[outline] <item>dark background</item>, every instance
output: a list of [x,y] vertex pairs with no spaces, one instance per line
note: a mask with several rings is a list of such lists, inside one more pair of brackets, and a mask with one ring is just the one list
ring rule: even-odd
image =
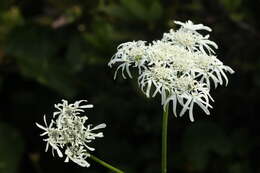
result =
[[111,69],[106,65],[120,43],[135,40],[150,40],[160,39],[163,33],[174,27],[172,20],[186,21],[190,19],[196,23],[202,23],[212,28],[211,39],[219,45],[217,52],[219,59],[236,71],[235,75],[229,75],[229,86],[210,91],[215,101],[209,117],[200,110],[195,109],[195,122],[191,123],[187,115],[177,119],[171,113],[169,122],[168,167],[169,173],[260,173],[259,158],[260,153],[259,122],[260,56],[259,52],[260,48],[260,3],[256,0],[178,0],[172,1],[166,0],[39,0],[0,0],[0,173],[70,173],[104,173],[110,171],[90,160],[91,168],[81,168],[72,162],[63,163],[64,159],[53,158],[50,152],[44,153],[45,144],[39,135],[42,131],[35,126],[35,122],[43,123],[43,115],[46,114],[49,120],[54,108],[54,104],[66,99],[72,102],[82,99],[87,99],[95,108],[87,112],[89,122],[96,125],[104,122],[108,126],[104,130],[105,138],[96,140],[92,145],[96,148],[95,155],[124,170],[128,173],[160,173],[161,137],[161,127],[162,109],[160,105],[160,98],[148,99],[141,93],[136,80],[123,80],[121,76],[116,80],[112,80],[115,68]]

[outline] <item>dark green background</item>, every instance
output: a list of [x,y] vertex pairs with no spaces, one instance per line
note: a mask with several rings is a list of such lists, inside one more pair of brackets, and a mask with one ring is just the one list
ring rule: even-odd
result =
[[160,173],[161,123],[161,113],[160,98],[148,99],[140,92],[136,80],[124,80],[120,77],[114,81],[113,76],[115,69],[110,69],[107,64],[121,42],[136,40],[150,40],[160,39],[163,33],[174,27],[172,20],[186,21],[190,19],[196,23],[202,23],[213,28],[211,39],[219,45],[218,58],[231,67],[237,72],[233,75],[229,75],[230,81],[228,87],[220,87],[210,92],[215,100],[214,107],[210,116],[206,116],[201,110],[195,109],[195,123],[191,123],[187,115],[178,119],[171,115],[169,122],[169,166],[168,173],[260,173],[259,163],[260,147],[259,129],[260,63],[260,19],[260,3],[256,0],[174,0],[110,0],[0,0],[0,173],[86,173],[110,172],[92,161],[89,169],[80,167],[72,163],[63,163],[63,159],[51,157],[51,152],[44,153],[45,144],[39,136],[40,130],[35,126],[35,122],[43,123],[43,115],[46,114],[49,120],[54,109],[53,105],[62,99],[66,99],[72,102],[82,99],[88,99],[90,103],[94,104],[94,109],[87,112],[89,122],[95,124],[106,123],[108,127],[104,130],[105,138],[96,140],[92,145],[96,148],[95,155],[124,170],[128,173]]

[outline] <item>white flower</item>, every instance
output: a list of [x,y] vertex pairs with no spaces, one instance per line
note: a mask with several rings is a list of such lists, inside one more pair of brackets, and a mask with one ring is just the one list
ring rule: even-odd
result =
[[52,147],[52,153],[54,157],[54,149],[57,152],[59,157],[63,157],[63,155],[59,148],[60,142],[58,141],[61,141],[61,138],[58,131],[54,128],[52,128],[53,122],[51,122],[49,126],[47,124],[46,117],[44,114],[44,122],[46,127],[43,126],[37,123],[36,122],[37,127],[38,127],[46,132],[41,133],[40,136],[48,135],[48,138],[47,138],[42,141],[46,141],[47,142],[45,150],[46,153],[48,151],[49,145]]
[[106,124],[102,123],[104,124],[101,124],[92,128],[91,127],[92,125],[91,124],[87,126],[85,133],[85,136],[87,140],[88,138],[87,142],[89,142],[89,140],[93,140],[98,137],[103,137],[103,133],[102,132],[96,133],[91,132],[93,131],[107,127],[106,126]]
[[188,51],[182,47],[178,46],[173,46],[175,50],[172,53],[173,56],[172,59],[171,67],[176,71],[177,71],[182,73],[178,75],[181,75],[186,73],[190,73],[194,66],[194,53]]
[[217,49],[218,47],[216,43],[210,40],[209,39],[209,35],[203,36],[200,34],[199,33],[190,31],[191,30],[180,29],[176,31],[175,32],[172,28],[169,33],[164,33],[163,38],[162,40],[170,42],[172,42],[172,44],[176,44],[182,46],[186,48],[190,51],[200,51],[206,54],[206,52],[211,53],[215,53],[213,49],[210,47]]
[[198,36],[193,33],[194,32],[180,30],[176,31],[175,31],[172,29],[170,29],[169,33],[164,33],[163,37],[163,41],[164,40],[168,42],[171,41],[173,45],[174,44],[180,44],[178,45],[186,47],[190,50],[193,50],[198,40]]
[[188,92],[194,89],[197,82],[197,81],[192,78],[191,76],[187,76],[183,75],[183,76],[178,77],[180,78],[175,78],[175,79],[172,85],[173,85],[173,89],[175,93],[182,94],[185,92]]
[[[125,79],[124,71],[126,71],[131,79],[132,77],[129,68],[132,67],[137,67],[139,72],[138,83],[141,89],[147,97],[154,97],[159,93],[161,96],[161,102],[164,108],[171,102],[174,115],[184,116],[185,112],[189,112],[189,117],[191,121],[194,121],[193,112],[193,107],[197,104],[207,115],[210,114],[209,108],[212,108],[209,101],[214,101],[210,95],[211,82],[214,82],[215,88],[219,85],[228,84],[227,72],[232,74],[234,71],[230,67],[223,64],[215,55],[214,49],[218,48],[217,44],[209,39],[209,35],[203,35],[198,31],[202,30],[211,31],[211,28],[202,24],[194,24],[190,21],[184,22],[176,21],[175,23],[181,26],[178,30],[175,31],[171,29],[169,33],[164,33],[163,39],[154,41],[146,46],[144,41],[137,41],[124,43],[119,46],[116,54],[114,55],[109,63],[109,67],[119,62],[115,75],[115,78],[119,69],[122,69],[122,75]],[[177,108],[178,105],[182,107],[177,115]]]
[[184,104],[179,116],[182,116],[188,109],[189,111],[189,117],[192,122],[194,121],[193,115],[193,111],[194,103],[196,103],[208,116],[210,113],[208,109],[213,107],[209,104],[209,99],[213,100],[209,93],[209,88],[208,90],[207,85],[203,84],[197,83],[194,88],[190,91],[190,94],[185,94],[181,96],[186,99],[186,100],[185,104]]
[[68,104],[67,100],[62,100],[62,103],[55,104],[55,108],[59,110],[53,113],[53,118],[49,126],[48,126],[46,121],[46,117],[44,115],[44,122],[46,127],[43,126],[37,123],[35,124],[44,131],[40,136],[48,136],[43,140],[47,142],[45,151],[47,152],[49,145],[52,147],[52,152],[54,156],[54,151],[56,151],[59,157],[63,157],[65,153],[66,157],[65,162],[67,162],[70,160],[84,167],[88,167],[89,163],[85,159],[90,156],[88,152],[96,150],[88,144],[97,138],[104,137],[102,132],[97,133],[93,131],[107,127],[104,123],[94,127],[93,128],[91,124],[86,126],[85,127],[85,123],[89,117],[80,114],[85,112],[84,108],[85,109],[94,107],[90,104],[81,104],[88,101],[84,100],[77,101],[72,104]]
[[75,146],[70,146],[66,148],[65,153],[67,157],[66,156],[65,162],[69,162],[69,160],[71,160],[79,165],[83,167],[89,167],[90,165],[85,159],[88,157],[90,157],[90,155],[87,151],[83,146],[77,146],[73,145]]
[[59,110],[53,113],[53,117],[54,117],[59,114],[63,114],[72,115],[79,112],[84,112],[84,109],[89,108],[93,108],[93,105],[89,104],[79,106],[83,102],[87,102],[87,100],[83,100],[77,101],[76,102],[72,104],[68,104],[68,101],[64,100],[62,100],[62,103],[55,104],[54,107]]
[[210,32],[213,30],[209,27],[202,24],[193,24],[193,22],[189,20],[188,21],[184,23],[179,21],[174,21],[174,23],[180,25],[184,28],[188,30],[194,31],[201,30],[206,30]]
[[203,54],[197,54],[197,56],[195,58],[195,66],[194,71],[197,73],[195,77],[196,78],[201,82],[205,82],[208,86],[210,90],[210,80],[212,80],[215,86],[215,89],[218,85],[218,84],[222,85],[223,84],[223,80],[222,77],[223,77],[226,83],[227,86],[228,82],[228,79],[225,73],[226,72],[230,72],[228,73],[233,74],[234,72],[229,66],[223,65],[223,63],[215,56],[210,56]]
[[191,68],[192,63],[192,59],[193,54],[185,49],[185,48],[178,45],[173,44],[169,42],[159,40],[157,41],[153,41],[149,46],[147,50],[147,57],[149,64],[147,65],[158,65],[170,67],[171,65],[177,72],[177,70],[181,70],[186,71]]
[[190,21],[183,23],[179,21],[175,21],[174,23],[175,23],[182,26],[179,30],[175,31],[172,28],[169,33],[164,33],[163,40],[171,42],[174,44],[178,44],[185,47],[186,48],[190,51],[200,51],[204,53],[215,53],[212,47],[216,49],[218,49],[218,47],[216,43],[210,40],[209,39],[209,35],[204,36],[200,34],[197,30],[201,30],[212,31],[211,28],[208,27],[201,24],[194,24]]
[[155,66],[145,70],[139,77],[138,80],[139,85],[141,89],[146,95],[148,97],[150,97],[151,89],[153,85],[155,88],[154,93],[153,91],[152,97],[155,97],[159,92],[161,95],[162,99],[162,103],[163,105],[166,98],[168,92],[169,93],[171,89],[174,78],[174,73],[172,69],[170,68],[165,68],[164,66],[156,65]]
[[167,104],[172,101],[172,106],[174,115],[177,117],[177,106],[178,102],[182,107],[182,109],[178,116],[183,116],[186,111],[189,110],[189,117],[192,122],[194,121],[193,112],[194,103],[196,103],[208,116],[210,113],[208,109],[213,107],[209,104],[209,100],[214,101],[210,95],[209,90],[206,84],[196,83],[198,82],[193,81],[189,81],[185,82],[182,78],[180,82],[186,90],[182,90],[182,92],[178,91],[173,92],[167,99],[165,102],[164,106],[164,110]]
[[147,49],[147,56],[145,57],[149,58],[149,60],[150,64],[154,63],[155,64],[168,65],[173,62],[173,57],[172,53],[175,52],[175,47],[172,46],[171,43],[162,41],[160,40],[156,40],[158,41],[153,41],[152,44],[149,45]]
[[132,76],[129,68],[132,66],[134,67],[138,67],[139,71],[140,74],[143,67],[144,69],[146,60],[144,56],[147,48],[145,45],[146,42],[144,41],[134,41],[132,42],[127,42],[119,45],[117,49],[118,50],[117,52],[112,58],[108,64],[111,68],[113,64],[117,63],[121,63],[116,70],[114,77],[115,80],[118,71],[121,67],[123,79],[124,78],[125,80],[126,76],[124,75],[124,71],[125,69],[127,73],[130,78],[132,78]]

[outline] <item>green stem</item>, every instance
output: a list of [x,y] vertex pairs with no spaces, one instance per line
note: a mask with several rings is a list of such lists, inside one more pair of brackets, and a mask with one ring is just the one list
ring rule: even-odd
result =
[[168,121],[168,103],[165,108],[165,111],[163,110],[162,128],[162,173],[167,173],[167,137]]
[[103,166],[113,171],[113,172],[120,173],[124,173],[124,172],[118,169],[107,163],[92,155],[90,155],[90,158]]

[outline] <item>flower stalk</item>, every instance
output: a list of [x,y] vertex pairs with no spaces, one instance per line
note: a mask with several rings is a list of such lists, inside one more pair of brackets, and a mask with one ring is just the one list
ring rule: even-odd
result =
[[125,173],[123,171],[117,168],[116,168],[113,166],[105,162],[93,155],[90,155],[90,159],[91,159],[105,167],[116,173]]
[[162,38],[148,43],[142,40],[123,43],[119,45],[116,52],[108,64],[111,67],[115,65],[117,66],[114,76],[114,80],[120,70],[123,78],[132,78],[131,72],[132,68],[138,69],[138,76],[137,80],[140,88],[147,98],[161,96],[161,104],[163,108],[162,129],[162,173],[167,173],[167,139],[168,113],[169,103],[176,118],[181,117],[186,113],[188,113],[190,121],[194,123],[193,108],[197,105],[206,115],[210,115],[210,109],[214,108],[210,104],[214,101],[210,94],[213,82],[215,89],[220,85],[228,84],[228,80],[227,73],[233,74],[234,70],[228,66],[223,64],[221,60],[217,58],[215,51],[219,47],[216,43],[210,40],[210,34],[199,33],[203,31],[212,32],[211,28],[202,24],[195,24],[189,20],[186,22],[175,21],[174,23],[181,27],[176,30],[171,29],[169,32],[164,33]]
[[163,112],[162,127],[162,154],[161,159],[162,163],[161,167],[162,165],[162,173],[167,173],[167,139],[168,123],[168,103],[165,108],[164,110],[163,108]]

